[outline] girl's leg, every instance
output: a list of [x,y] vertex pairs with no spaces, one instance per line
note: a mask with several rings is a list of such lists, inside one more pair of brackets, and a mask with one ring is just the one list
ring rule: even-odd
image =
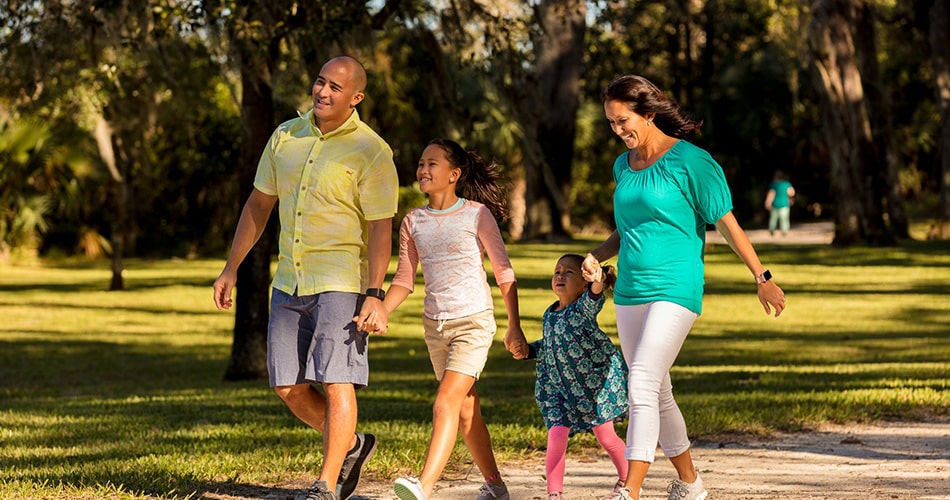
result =
[[460,414],[464,405],[473,391],[474,377],[446,370],[440,383],[433,407],[433,430],[424,467],[419,479],[427,496],[431,496],[434,486],[439,479],[455,445],[460,425]]
[[[484,421],[480,408],[479,398],[475,387],[471,386],[465,398],[459,416],[459,430],[466,445],[472,455],[473,459],[486,481],[498,485],[503,484],[492,449],[490,434]],[[446,371],[446,376],[451,372]]]
[[[628,464],[624,456],[625,447],[625,443],[617,434],[614,427],[614,423],[610,421],[593,428],[593,432],[599,444],[603,447],[610,457],[617,471],[619,481],[625,482],[628,475]],[[550,451],[550,437],[549,439],[549,453]]]
[[669,371],[697,315],[682,306],[667,302],[654,302],[635,306],[617,306],[617,325],[623,353],[629,367],[628,392],[630,403],[630,421],[628,426],[626,456],[629,460],[627,484],[633,498],[639,498],[639,491],[650,465],[654,462],[656,445],[659,441],[667,456],[677,456],[689,449],[689,442],[684,422],[672,394]]
[[565,467],[566,451],[568,443],[569,433],[569,428],[564,426],[554,426],[548,430],[548,435],[546,455],[546,466],[547,492],[562,492]]

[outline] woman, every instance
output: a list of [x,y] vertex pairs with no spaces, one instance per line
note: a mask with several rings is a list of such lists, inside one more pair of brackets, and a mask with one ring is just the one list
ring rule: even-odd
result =
[[614,199],[616,231],[586,257],[583,266],[585,277],[596,276],[602,261],[617,255],[618,278],[614,295],[621,348],[629,368],[628,395],[630,402],[626,455],[629,470],[626,484],[613,496],[612,500],[639,499],[641,486],[655,455],[658,441],[680,476],[669,485],[669,499],[702,500],[708,495],[690,457],[686,423],[673,397],[669,371],[692,325],[701,312],[704,277],[703,255],[706,225],[714,223],[734,251],[750,270],[761,302],[767,315],[774,309],[776,318],[785,308],[784,292],[773,282],[732,213],[731,195],[721,167],[706,151],[684,140],[702,124],[689,118],[676,103],[645,78],[629,74],[612,81],[602,93],[606,119],[629,150],[617,157],[612,170],[616,184]]

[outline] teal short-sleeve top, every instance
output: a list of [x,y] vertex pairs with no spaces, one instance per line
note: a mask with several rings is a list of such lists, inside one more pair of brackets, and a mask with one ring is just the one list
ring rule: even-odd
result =
[[707,151],[684,140],[680,140],[655,163],[640,171],[629,168],[628,151],[618,156],[612,169],[616,185],[614,196],[615,221],[620,241],[614,300],[617,305],[635,305],[658,301],[670,301],[700,315],[704,282],[704,251],[706,226],[717,222],[732,209],[731,195],[722,168]]

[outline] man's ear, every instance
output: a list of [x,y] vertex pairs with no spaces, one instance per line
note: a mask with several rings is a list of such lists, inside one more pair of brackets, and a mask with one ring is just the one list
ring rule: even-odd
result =
[[352,99],[351,102],[351,107],[355,107],[363,100],[365,96],[363,92],[361,91],[354,94]]

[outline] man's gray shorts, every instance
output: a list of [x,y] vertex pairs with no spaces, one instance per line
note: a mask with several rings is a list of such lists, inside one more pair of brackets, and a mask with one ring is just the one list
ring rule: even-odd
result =
[[290,295],[275,288],[272,293],[267,342],[267,357],[270,387],[310,383],[348,383],[360,388],[368,384],[368,334],[357,330],[353,319],[362,303],[362,296],[356,293],[328,292],[307,296]]

